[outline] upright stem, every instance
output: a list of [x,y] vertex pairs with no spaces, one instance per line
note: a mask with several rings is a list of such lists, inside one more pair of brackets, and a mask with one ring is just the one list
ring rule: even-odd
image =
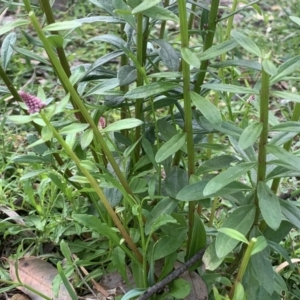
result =
[[[187,144],[188,166],[188,172],[189,176],[194,174],[195,170],[194,145],[193,139],[192,116],[192,112],[190,94],[190,66],[186,61],[182,59],[183,90],[184,105],[185,113],[185,117],[184,130],[187,135]],[[186,0],[178,0],[178,5],[180,22],[181,40],[181,48],[188,48],[189,46],[188,30],[187,21]],[[194,221],[195,201],[191,201],[189,204],[189,228],[187,250],[188,254],[191,242]]]
[[[57,52],[59,59],[66,74],[69,78],[71,75],[71,73],[68,61],[66,57],[65,52],[63,47],[56,47]],[[47,21],[48,25],[49,24],[55,23],[55,20],[52,9],[50,5],[50,1],[44,1],[40,0],[40,5],[42,8],[45,14]],[[51,32],[56,35],[60,34],[56,31]]]
[[[258,149],[258,159],[257,182],[257,186],[260,181],[265,181],[266,173],[266,150],[265,146],[267,145],[268,139],[268,126],[269,104],[269,74],[266,73],[264,69],[262,71],[262,80],[260,94],[260,121],[263,126],[262,131],[260,137]],[[254,225],[258,223],[259,215],[259,209],[257,191],[256,189],[255,198],[255,203],[257,207],[255,221]]]
[[[162,21],[161,23],[159,35],[159,39],[163,39],[164,37],[166,22],[167,21]],[[169,0],[165,0],[164,3],[164,7],[167,7],[169,4]]]
[[[216,28],[218,12],[219,2],[219,0],[212,0],[211,7],[209,15],[209,20],[207,32],[205,39],[205,41],[203,47],[203,51],[207,50],[208,49],[212,46],[215,32]],[[202,84],[203,84],[207,69],[208,64],[208,60],[203,60],[201,63],[199,72],[194,89],[195,93],[200,93]]]
[[[143,56],[144,52],[143,35],[143,16],[141,13],[137,14],[137,59],[141,67],[142,65],[143,67],[143,60],[144,62]],[[143,103],[143,99],[137,99],[136,101],[135,110],[135,114],[136,118],[141,119],[143,118],[142,111]],[[141,74],[138,70],[137,75],[137,86],[142,86],[144,82],[143,79],[143,74]],[[135,161],[139,161],[140,151],[140,144],[136,146],[135,153]],[[135,141],[139,140],[139,139],[141,135],[141,127],[137,127],[139,128],[136,128],[136,134]]]
[[189,16],[188,24],[188,28],[189,30],[192,29],[195,15],[194,15],[193,11],[194,12],[196,8],[196,5],[193,3],[191,7],[191,11],[192,11]]
[[[97,194],[102,202],[107,211],[114,222],[114,223],[127,243],[129,247],[135,254],[138,260],[141,262],[143,261],[141,254],[137,248],[136,248],[135,244],[125,229],[119,218],[109,203],[106,197],[95,178],[90,174],[88,170],[83,167],[80,160],[72,150],[67,144],[62,137],[56,130],[52,125],[44,114],[40,113],[41,116],[45,123],[52,131],[54,136],[65,150],[69,156],[88,180],[91,186]],[[100,212],[101,210],[97,201],[92,201],[98,211]]]
[[249,244],[243,257],[242,262],[240,267],[234,284],[231,288],[229,296],[230,299],[232,299],[234,295],[235,289],[238,283],[241,283],[242,279],[244,275],[250,259],[251,258],[251,254],[257,240],[256,238],[252,238]]
[[[81,113],[85,121],[90,124],[90,125],[93,130],[94,135],[100,146],[106,156],[117,176],[127,192],[128,193],[133,196],[133,194],[130,188],[128,183],[108,147],[104,139],[100,133],[97,126],[94,122],[90,114],[81,100],[79,96],[69,79],[61,65],[58,59],[45,35],[40,27],[35,15],[34,12],[30,12],[29,14],[32,24],[36,31],[45,48],[50,59],[55,69],[60,81],[64,83],[66,89],[75,102]],[[97,143],[94,144],[98,146]]]

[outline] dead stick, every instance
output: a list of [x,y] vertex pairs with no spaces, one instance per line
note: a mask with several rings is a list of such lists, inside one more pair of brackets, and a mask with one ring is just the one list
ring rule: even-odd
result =
[[176,269],[161,281],[150,287],[145,291],[145,293],[140,296],[137,300],[146,300],[150,298],[153,295],[164,287],[169,283],[182,274],[190,267],[196,262],[202,258],[206,249],[206,247],[198,252],[191,258],[186,262],[178,268]]

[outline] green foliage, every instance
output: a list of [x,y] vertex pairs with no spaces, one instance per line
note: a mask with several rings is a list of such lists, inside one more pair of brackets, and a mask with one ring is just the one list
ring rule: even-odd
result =
[[[73,300],[76,296],[59,261],[66,258],[74,278],[80,267],[88,267],[90,277],[75,281],[74,286],[82,289],[85,282],[117,270],[130,289],[122,299],[131,299],[141,295],[149,287],[172,275],[177,262],[185,263],[205,248],[204,258],[195,262],[188,269],[204,279],[210,299],[294,299],[300,296],[298,275],[291,261],[300,254],[297,241],[300,227],[300,203],[281,199],[280,194],[291,189],[293,195],[299,193],[295,177],[299,179],[300,165],[297,135],[300,131],[300,96],[294,91],[278,91],[277,85],[284,81],[289,88],[299,80],[299,54],[274,60],[267,42],[263,45],[244,28],[233,29],[233,16],[238,13],[248,13],[248,6],[261,13],[256,1],[237,9],[237,1],[220,17],[218,0],[212,0],[210,7],[194,1],[89,0],[95,15],[85,15],[81,18],[58,19],[47,1],[34,7],[26,0],[17,19],[1,26],[0,102],[6,104],[1,109],[1,148],[0,211],[0,234],[4,242],[15,239],[17,247],[6,255],[12,258],[29,252],[34,255],[49,255],[56,266]],[[156,299],[183,299],[195,290],[195,283],[177,275],[162,295],[155,295]],[[26,89],[48,105],[40,111],[30,115],[17,91]],[[80,43],[85,45],[86,56],[75,55]],[[288,271],[275,271],[273,267],[286,262]],[[299,26],[299,17],[291,16],[288,23]],[[0,272],[0,280],[7,280],[7,271],[4,267]],[[281,108],[278,103],[286,98],[290,102]],[[172,33],[170,21],[175,22],[176,37]],[[45,250],[48,243],[53,249]],[[130,283],[129,273],[135,281]]]

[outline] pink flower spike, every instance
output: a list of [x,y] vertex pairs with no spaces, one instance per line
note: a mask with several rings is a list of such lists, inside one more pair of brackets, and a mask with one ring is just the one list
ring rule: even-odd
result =
[[28,112],[31,114],[38,112],[40,112],[40,110],[46,106],[46,103],[44,103],[38,98],[34,96],[29,94],[22,91],[19,91],[18,93],[28,108]]
[[106,126],[106,121],[104,117],[100,117],[98,124],[99,127],[100,125],[101,129],[104,129]]

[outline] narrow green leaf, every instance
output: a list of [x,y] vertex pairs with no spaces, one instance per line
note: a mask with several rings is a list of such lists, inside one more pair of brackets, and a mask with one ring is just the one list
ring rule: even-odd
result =
[[268,241],[265,240],[267,245],[269,245],[273,250],[279,254],[289,263],[291,268],[293,268],[293,264],[290,257],[289,256],[289,251],[291,250],[285,248],[280,244],[276,242],[268,240]]
[[[86,17],[78,19],[77,20],[78,22],[85,23],[103,22],[106,23],[115,23],[117,24],[124,23],[124,21],[118,18],[110,16],[89,16],[91,17]],[[94,0],[92,0],[88,2],[92,2]]]
[[207,195],[215,193],[223,187],[235,180],[237,178],[243,175],[253,168],[255,167],[256,163],[248,162],[246,163],[241,163],[222,172],[208,182],[203,192],[204,195]]
[[259,57],[263,56],[262,55],[261,51],[255,43],[251,39],[239,32],[235,30],[233,30],[231,31],[231,35],[237,42],[237,43],[247,51]]
[[184,60],[190,65],[196,68],[199,68],[200,66],[200,62],[196,55],[188,48],[187,47],[183,47],[182,49],[181,47],[181,55]]
[[219,44],[211,47],[199,55],[198,56],[199,61],[208,60],[215,57],[227,52],[231,50],[237,46],[237,42],[233,39],[226,41]]
[[120,84],[119,79],[117,78],[111,78],[109,79],[105,79],[91,88],[84,96],[84,97],[88,97],[92,95],[103,95],[107,94],[107,91],[109,91],[119,86]]
[[125,253],[121,248],[117,247],[115,247],[112,251],[111,258],[112,264],[113,262],[114,267],[118,269],[118,273],[121,275],[123,280],[126,281],[128,280],[127,275],[126,268],[127,266],[125,260]]
[[56,106],[55,110],[55,114],[56,114],[60,113],[64,111],[68,103],[70,98],[70,94],[69,93],[64,97],[62,98],[60,102],[56,102],[55,104]]
[[160,6],[153,6],[153,7],[143,12],[143,15],[156,20],[166,20],[164,21],[170,20],[175,22],[179,22],[179,19],[177,15],[168,9]]
[[72,260],[70,253],[70,250],[67,243],[63,240],[61,240],[60,245],[60,250],[62,253],[65,259],[66,258],[69,264],[70,262],[71,264]]
[[284,79],[287,76],[299,69],[300,65],[300,55],[297,55],[288,60],[284,63],[278,67],[277,74],[271,77],[270,80],[270,84],[273,84]]
[[[297,93],[293,93],[278,91],[272,91],[271,94],[276,97],[289,101],[293,101],[294,102],[300,103],[300,95],[296,94]],[[300,58],[299,59],[300,61]]]
[[[203,222],[200,217],[198,213],[194,213],[194,225],[192,231],[192,235],[190,243],[189,251],[186,255],[186,259],[188,259],[195,255],[195,254],[206,246],[207,238],[206,231]],[[200,267],[200,262],[197,263],[192,266],[192,269],[196,269],[199,265]]]
[[44,126],[42,129],[41,134],[43,140],[46,141],[50,140],[52,138],[53,134],[52,128],[48,126]]
[[245,293],[243,285],[239,282],[235,285],[233,300],[238,300],[245,299]]
[[[246,236],[253,224],[255,217],[256,207],[253,205],[246,205],[238,208],[233,211],[225,221],[222,226],[222,228],[230,228],[235,230],[241,233],[242,235]],[[238,240],[234,239],[223,233],[219,232],[216,239],[216,243],[215,247],[216,251],[216,255],[220,258],[225,257],[229,253],[236,247],[239,242]]]
[[56,48],[63,47],[64,43],[64,38],[62,36],[58,35],[51,35],[47,36],[47,39],[51,46]]
[[204,195],[203,191],[204,191],[206,184],[207,186],[208,181],[201,181],[189,185],[180,190],[176,196],[176,200],[183,201],[195,201],[202,200],[208,198],[227,195],[232,194],[243,191],[251,191],[254,189],[253,188],[240,182],[236,181],[234,181],[230,183],[213,193],[208,195]]
[[300,122],[287,121],[273,126],[268,130],[271,131],[276,131],[291,132],[295,132],[299,133],[300,131]]
[[189,178],[188,174],[186,170],[181,168],[178,166],[172,166],[170,170],[168,172],[166,177],[164,181],[164,187],[166,192],[169,197],[175,198],[177,193],[182,189],[189,184]]
[[92,142],[93,138],[93,130],[94,129],[90,128],[86,130],[83,134],[80,140],[80,143],[82,150],[86,149],[90,144]]
[[169,97],[165,97],[157,100],[152,104],[150,104],[143,109],[143,111],[152,111],[153,106],[154,106],[154,110],[161,109],[159,108],[167,107],[174,104],[178,102],[178,99]]
[[154,248],[154,252],[153,256],[154,260],[158,260],[166,257],[172,253],[176,252],[184,242],[186,238],[186,228],[181,228],[180,230],[176,230],[177,234],[173,236],[172,236],[168,234],[164,235],[155,243]]
[[206,89],[220,91],[224,92],[228,92],[238,94],[251,94],[258,95],[259,93],[259,92],[250,88],[245,87],[241,86],[237,86],[229,84],[215,84],[217,83],[212,84],[206,83],[208,84],[203,84],[202,87]]
[[138,296],[142,294],[143,294],[146,289],[133,289],[129,290],[126,294],[122,296],[122,300],[129,300],[133,299],[133,298]]
[[300,229],[300,209],[295,205],[292,202],[284,200],[280,200],[280,202],[282,213],[286,219],[296,227],[299,229]]
[[83,23],[76,21],[78,20],[73,20],[69,21],[65,21],[53,23],[44,27],[43,30],[46,31],[54,31],[67,30],[74,29],[81,26],[82,24]]
[[137,71],[135,67],[128,65],[124,65],[119,68],[117,76],[119,83],[120,86],[128,85],[132,83],[136,80],[137,76]]
[[263,68],[266,72],[267,73],[272,76],[276,75],[277,73],[277,69],[275,65],[268,59],[267,60],[263,60],[262,63]]
[[197,175],[201,175],[201,174],[226,168],[229,168],[232,162],[237,162],[237,158],[235,156],[227,155],[221,155],[219,156],[214,157],[211,159],[206,161],[197,169],[195,174]]
[[76,123],[72,123],[74,124],[71,124],[62,128],[59,132],[61,133],[59,134],[64,134],[77,133],[83,131],[89,127],[89,124]]
[[[171,44],[164,40],[160,39],[154,39],[149,41],[151,42],[159,45],[158,54],[162,60],[169,70],[171,70],[178,71],[180,64],[180,58],[177,52]],[[169,72],[163,72],[165,73],[165,77],[170,76],[172,76],[173,79],[175,74],[175,79],[178,75],[178,73]],[[169,75],[172,74],[173,73],[173,75]]]
[[133,118],[126,118],[128,119],[124,119],[116,121],[108,125],[106,128],[102,129],[101,128],[101,132],[106,132],[117,131],[121,130],[134,128],[142,125],[144,123],[141,120]]
[[240,241],[247,244],[249,243],[245,236],[238,231],[234,229],[230,228],[225,228],[223,227],[217,230],[222,233],[223,233],[228,236],[238,241]]
[[33,118],[31,115],[10,115],[12,116],[7,116],[6,118],[12,121],[17,124],[23,124],[31,122]]
[[221,126],[222,124],[222,117],[220,112],[217,107],[208,100],[198,94],[194,92],[190,92],[190,95],[191,99],[195,105],[209,122],[217,126]]
[[176,152],[181,149],[181,147],[185,144],[186,138],[186,133],[180,133],[174,136],[169,140],[161,146],[161,147],[157,152],[155,156],[155,159],[157,163],[164,161],[167,158],[172,155]]
[[17,27],[29,24],[29,20],[25,19],[27,20],[18,19],[20,20],[13,21],[5,24],[6,25],[1,25],[0,32],[0,36],[16,28]]
[[66,135],[65,141],[68,146],[72,149],[76,141],[76,133],[70,133]]
[[160,94],[176,88],[178,87],[178,84],[174,82],[155,82],[142,86],[141,86],[129,91],[125,94],[125,98],[134,99],[144,98],[155,95],[156,94]]
[[16,33],[14,32],[9,33],[4,39],[2,43],[1,50],[1,60],[3,69],[6,70],[6,69],[11,58],[14,52],[12,46],[15,45],[17,37]]
[[272,144],[268,144],[270,145],[266,145],[266,147],[267,151],[268,151],[278,158],[286,164],[290,165],[294,170],[299,170],[300,172],[300,158],[282,148]]
[[255,122],[257,123],[254,123],[245,128],[243,132],[240,137],[238,144],[241,149],[245,149],[249,147],[254,144],[257,139],[260,135],[263,128],[263,124],[259,122]]
[[24,175],[20,177],[20,181],[21,181],[33,178],[37,178],[37,176],[39,176],[41,174],[47,173],[47,170],[45,169],[39,169],[41,170],[37,170],[29,172]]
[[[131,27],[136,28],[136,21],[133,15],[132,14],[131,9],[128,5],[127,6],[128,2],[127,0],[125,4],[125,1],[115,0],[111,0],[113,1],[108,1],[106,2],[110,2],[114,9],[113,13],[109,13],[110,15],[115,16],[117,15],[115,14],[119,14],[121,15],[121,19],[123,20],[131,26]],[[138,3],[135,2],[135,7]],[[124,10],[123,11],[123,12],[120,11]]]
[[89,180],[84,176],[75,175],[70,177],[67,179],[73,182],[76,182],[81,184],[85,184],[89,183]]
[[85,214],[73,214],[73,219],[81,224],[90,230],[91,230],[98,233],[99,234],[108,238],[112,241],[117,245],[120,243],[120,239],[115,230],[106,224],[101,222],[100,219],[94,216]]
[[36,163],[46,163],[49,161],[44,157],[36,155],[19,155],[21,156],[17,156],[12,159],[14,162],[19,163],[33,164]]
[[91,42],[97,41],[101,42],[105,42],[110,44],[120,49],[122,44],[124,46],[126,43],[127,42],[123,39],[115,35],[111,34],[102,34],[104,35],[97,36],[90,39],[85,42],[85,44]]
[[259,202],[259,207],[262,215],[264,219],[268,226],[274,230],[276,230],[279,228],[281,221],[281,210],[279,202],[279,199],[267,185],[264,181],[259,181],[257,188],[257,194]]
[[253,255],[262,251],[267,247],[268,247],[268,243],[264,236],[260,236],[256,238],[256,243],[254,244],[254,248],[252,250],[251,255]]
[[50,64],[48,60],[41,56],[31,51],[29,51],[25,49],[18,47],[13,46],[13,49],[17,52],[29,58],[34,60],[39,61],[47,65],[49,65]]
[[178,221],[171,216],[166,214],[162,214],[152,222],[148,223],[145,224],[145,233],[146,235],[150,235],[153,233],[162,226],[169,223],[178,223],[176,222]]
[[300,26],[300,18],[295,16],[289,16],[290,19],[295,23]]
[[138,5],[132,10],[132,14],[136,14],[144,11],[152,7],[161,2],[161,0],[144,0],[143,2]]
[[[58,275],[59,274],[61,279],[63,283],[63,285],[66,289],[67,292],[64,292],[64,294],[69,296],[72,300],[74,300],[78,299],[78,296],[77,296],[73,287],[70,283],[59,261],[57,264]],[[63,297],[65,297],[64,295]]]
[[256,61],[250,60],[251,61],[247,60],[238,59],[236,60],[228,60],[211,64],[210,66],[214,68],[220,68],[224,67],[233,66],[244,67],[252,69],[259,71],[261,71],[262,67],[260,63]]

